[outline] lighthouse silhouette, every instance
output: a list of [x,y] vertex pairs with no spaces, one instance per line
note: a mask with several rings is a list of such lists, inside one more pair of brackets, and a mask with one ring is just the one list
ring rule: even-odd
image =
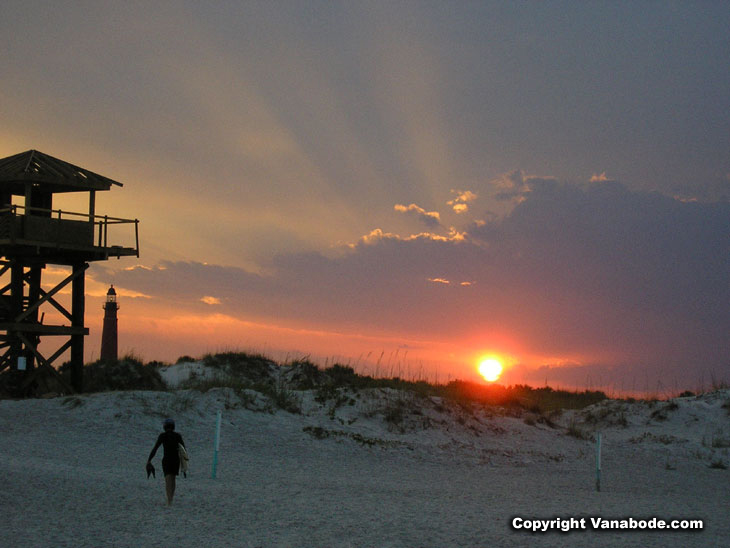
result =
[[117,303],[117,294],[112,284],[107,293],[106,302],[103,308],[105,311],[101,347],[101,360],[108,361],[116,361],[118,358],[118,340],[117,311],[120,307]]

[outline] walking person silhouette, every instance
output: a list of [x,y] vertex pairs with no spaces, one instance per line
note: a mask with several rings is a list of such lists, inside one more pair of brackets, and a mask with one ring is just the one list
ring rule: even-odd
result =
[[175,492],[176,484],[176,477],[179,473],[180,468],[179,445],[185,447],[182,437],[178,432],[175,432],[175,423],[173,419],[167,418],[163,423],[163,427],[164,431],[160,434],[149,456],[147,463],[148,469],[151,465],[151,462],[161,444],[163,449],[162,465],[168,506],[172,504]]

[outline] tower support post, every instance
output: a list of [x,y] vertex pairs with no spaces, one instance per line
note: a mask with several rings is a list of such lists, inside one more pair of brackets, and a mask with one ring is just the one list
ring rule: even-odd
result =
[[[35,264],[31,266],[27,275],[28,287],[28,305],[38,302],[41,297],[41,281],[43,265]],[[26,351],[26,359],[29,371],[33,369],[35,360],[35,354],[31,351]],[[39,324],[39,311],[36,307],[30,317],[31,322],[35,324]],[[33,336],[32,341],[33,348],[37,347],[40,340],[38,336]]]
[[84,341],[84,336],[83,332],[84,325],[85,303],[85,270],[90,266],[86,263],[78,263],[73,265],[73,271],[76,275],[73,280],[72,285],[72,327],[79,328],[81,332],[71,335],[71,354],[70,358],[71,374],[71,382],[73,389],[77,392],[81,392],[83,388]]
[[[23,278],[24,266],[17,260],[11,260],[10,302],[11,306],[11,315],[18,316],[22,314],[23,310],[24,284]],[[18,359],[21,355],[22,351],[22,342],[17,332],[13,330],[8,330],[9,353],[12,367],[17,367]]]

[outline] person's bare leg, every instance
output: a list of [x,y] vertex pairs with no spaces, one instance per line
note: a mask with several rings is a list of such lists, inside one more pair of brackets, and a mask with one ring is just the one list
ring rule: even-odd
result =
[[165,476],[165,480],[166,492],[168,506],[172,504],[173,499],[175,490],[175,478],[174,474],[170,474]]

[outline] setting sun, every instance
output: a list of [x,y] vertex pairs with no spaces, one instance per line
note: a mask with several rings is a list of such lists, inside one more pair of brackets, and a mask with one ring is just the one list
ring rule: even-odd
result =
[[492,358],[488,358],[481,361],[478,366],[478,371],[486,381],[493,382],[497,380],[502,373],[503,367],[499,360]]

